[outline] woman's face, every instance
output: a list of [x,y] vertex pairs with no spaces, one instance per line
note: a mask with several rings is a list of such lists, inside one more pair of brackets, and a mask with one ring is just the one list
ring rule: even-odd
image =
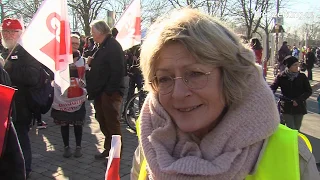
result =
[[299,62],[296,62],[290,66],[289,70],[292,72],[298,72],[299,70]]
[[[166,77],[178,78],[173,81],[172,90],[166,91],[167,93],[162,93],[158,92],[159,96],[159,101],[180,129],[185,132],[191,132],[198,136],[208,132],[215,124],[216,120],[223,110],[225,106],[222,94],[222,86],[220,70],[214,66],[201,64],[197,61],[183,45],[176,43],[167,45],[161,50],[156,69],[156,76],[160,87],[160,83],[166,83]],[[188,87],[182,79],[176,77],[202,78],[200,77],[207,79],[201,88],[195,89]],[[195,81],[195,87],[199,83],[201,83],[201,81]]]

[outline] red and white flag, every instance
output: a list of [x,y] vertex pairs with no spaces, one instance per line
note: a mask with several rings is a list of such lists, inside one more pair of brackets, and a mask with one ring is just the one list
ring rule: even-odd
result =
[[107,169],[105,175],[105,180],[120,180],[119,171],[120,163],[121,145],[121,136],[119,135],[112,135],[111,148],[109,152],[109,155]]
[[61,88],[61,92],[63,92],[68,88],[70,84],[69,69],[69,64],[73,62],[70,35],[70,29],[68,17],[67,6],[67,0],[46,0],[42,2],[40,7],[27,28],[20,38],[19,43],[27,52],[44,65],[54,72],[55,76],[55,83]]
[[121,45],[124,51],[125,50],[126,50],[132,47],[132,46],[137,45],[141,43],[141,9],[140,0],[133,0],[126,10],[124,12],[120,18],[115,25],[118,31],[117,40]]
[[8,127],[9,119],[8,119],[10,112],[10,108],[13,96],[16,90],[10,87],[6,86],[0,84],[0,125],[0,158],[3,154],[3,146],[5,142],[5,139]]

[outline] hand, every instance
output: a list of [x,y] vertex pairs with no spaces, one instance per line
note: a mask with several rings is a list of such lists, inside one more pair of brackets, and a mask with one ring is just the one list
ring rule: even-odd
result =
[[296,101],[293,101],[293,106],[298,106],[298,105]]
[[93,57],[89,56],[88,56],[87,60],[87,64],[90,65],[92,60],[93,60]]

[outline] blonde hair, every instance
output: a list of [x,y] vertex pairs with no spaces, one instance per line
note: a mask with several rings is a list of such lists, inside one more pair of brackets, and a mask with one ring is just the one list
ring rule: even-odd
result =
[[[155,75],[156,65],[157,59],[159,59],[159,53],[166,44],[173,42],[181,43],[200,63],[212,65],[219,67],[222,75],[222,80],[223,96],[227,105],[236,104],[242,100],[244,94],[249,91],[250,86],[246,83],[249,76],[259,74],[258,68],[255,65],[255,57],[251,49],[240,42],[239,38],[219,21],[210,16],[193,9],[187,9],[176,10],[167,16],[162,17],[155,22],[150,28],[145,41],[142,45],[141,50],[140,63],[145,81],[150,82]],[[154,91],[150,85],[146,83],[146,90]]]
[[99,32],[102,34],[106,35],[107,34],[111,34],[111,32],[110,28],[104,20],[97,20],[93,21],[90,25],[91,29],[93,27]]

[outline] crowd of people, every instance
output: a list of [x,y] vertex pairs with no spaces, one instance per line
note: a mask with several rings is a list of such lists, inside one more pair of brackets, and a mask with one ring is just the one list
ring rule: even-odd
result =
[[[14,106],[10,115],[11,119],[7,137],[5,138],[11,143],[6,143],[6,148],[0,159],[1,179],[15,179],[20,180],[29,178],[32,171],[32,153],[30,141],[28,133],[32,124],[33,119],[37,119],[37,127],[41,126],[46,127],[46,123],[41,118],[40,106],[33,98],[32,90],[36,87],[44,87],[42,80],[50,80],[50,85],[54,92],[54,97],[50,105],[51,109],[51,116],[55,124],[61,126],[61,134],[64,147],[63,157],[68,158],[72,156],[78,158],[82,156],[82,152],[81,143],[86,112],[85,103],[86,99],[93,100],[96,113],[96,118],[100,124],[100,128],[105,137],[104,151],[94,156],[97,159],[105,159],[108,155],[110,149],[112,135],[121,135],[120,124],[120,108],[125,90],[124,79],[126,72],[125,54],[121,46],[115,39],[117,33],[117,29],[110,29],[108,25],[103,21],[94,21],[91,25],[91,31],[92,37],[88,38],[81,36],[75,32],[71,34],[71,40],[73,56],[73,63],[69,64],[70,86],[65,92],[61,92],[59,87],[54,82],[54,76],[52,71],[43,65],[33,57],[21,46],[17,43],[22,33],[23,28],[19,20],[8,18],[3,21],[1,30],[3,49],[1,54],[2,58],[0,69],[1,69],[1,84],[14,87],[16,90],[13,102]],[[69,128],[73,126],[76,143],[73,153],[69,144]]]
[[[17,42],[22,33],[22,26],[18,19],[5,19],[1,28],[2,41],[4,49],[1,54],[3,61],[0,71],[0,83],[17,89],[14,98],[7,139],[7,147],[0,158],[0,177],[17,180],[29,178],[32,171],[32,151],[28,133],[33,120],[37,120],[37,126],[46,127],[46,123],[41,120],[41,112],[36,111],[37,104],[32,98],[30,87],[35,87],[42,82],[43,76],[42,71],[46,72],[53,85],[54,95],[50,114],[55,124],[59,125],[64,149],[62,156],[66,158],[83,156],[81,144],[86,113],[85,100],[92,100],[101,131],[105,137],[103,151],[95,155],[95,159],[106,159],[111,148],[111,135],[121,135],[120,121],[125,100],[131,97],[136,89],[141,90],[144,86],[149,92],[142,107],[140,117],[137,123],[137,134],[140,141],[132,161],[131,179],[254,179],[293,179],[312,180],[320,178],[316,167],[315,160],[307,145],[307,140],[300,137],[298,132],[306,109],[306,99],[313,93],[308,80],[312,80],[312,66],[307,64],[314,63],[317,55],[312,55],[311,48],[305,56],[309,76],[299,72],[299,51],[295,48],[291,51],[285,42],[279,51],[279,59],[283,69],[270,87],[263,78],[267,75],[261,68],[266,68],[262,56],[262,45],[256,37],[251,40],[250,46],[243,44],[237,36],[219,21],[194,9],[180,9],[159,19],[151,27],[143,44],[124,51],[116,38],[118,31],[109,27],[105,21],[98,20],[91,22],[91,37],[85,37],[76,32],[72,33],[71,38],[73,61],[69,66],[70,76],[70,87],[63,93],[54,82],[54,75],[22,47]],[[284,98],[281,106],[287,127],[280,124],[279,113],[274,100],[274,92],[280,87]],[[74,127],[76,146],[73,153],[69,143],[69,128]]]

